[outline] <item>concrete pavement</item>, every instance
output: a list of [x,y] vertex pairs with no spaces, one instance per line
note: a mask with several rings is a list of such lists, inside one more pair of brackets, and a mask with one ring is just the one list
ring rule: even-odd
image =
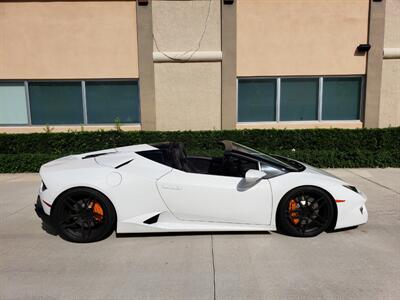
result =
[[400,299],[400,169],[338,169],[329,171],[362,189],[369,198],[367,205],[370,218],[367,224],[352,230],[331,233],[308,239],[294,238],[274,233],[207,234],[117,237],[113,235],[105,241],[92,244],[75,244],[66,242],[54,235],[50,228],[42,228],[41,220],[36,216],[33,207],[40,179],[37,174],[0,174],[0,299],[255,299]]

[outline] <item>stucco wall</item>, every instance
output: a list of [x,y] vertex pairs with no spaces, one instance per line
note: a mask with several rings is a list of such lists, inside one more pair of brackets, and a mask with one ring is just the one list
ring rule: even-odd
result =
[[400,47],[400,0],[386,0],[386,9],[385,24],[385,28],[384,47],[392,48],[396,48]]
[[136,23],[136,1],[71,1],[65,2],[35,1],[33,2],[0,2],[0,79],[40,79],[91,78],[138,78]]
[[364,74],[366,66],[366,57],[355,55],[356,48],[359,44],[367,42],[369,0],[238,0],[237,9],[237,70],[238,76],[265,76],[288,75],[331,75]]
[[[206,61],[198,62],[186,61],[184,62],[154,62],[156,118],[156,130],[198,130],[221,129],[221,61]],[[221,27],[220,0],[212,0],[209,15],[208,14],[209,1],[200,0],[190,1],[173,1],[157,0],[152,2],[153,8],[153,30],[156,41],[153,46],[153,50],[158,53],[162,52],[183,54],[195,50],[200,56],[203,51],[211,51],[216,52],[221,50]],[[204,25],[207,21],[207,27],[204,32]],[[203,30],[204,35],[201,41]]]
[[381,105],[379,115],[379,127],[389,127],[400,126],[400,59],[395,59],[391,60],[383,60],[382,75],[381,100]]
[[[400,126],[400,59],[384,59],[382,69],[381,101],[379,115],[379,127]],[[386,11],[385,26],[384,47],[386,48],[400,48],[400,0],[386,0]]]
[[[198,43],[204,28],[204,24],[207,17],[209,1],[205,0],[181,1],[183,0],[153,0],[153,30],[155,38],[161,51],[190,51],[198,48]],[[211,8],[206,31],[200,46],[199,51],[207,51],[220,50],[221,45],[220,24],[220,0],[211,0]],[[158,51],[156,46],[154,43],[154,51]]]
[[221,63],[163,63],[155,64],[156,107],[157,125],[157,130],[196,130],[221,129]]

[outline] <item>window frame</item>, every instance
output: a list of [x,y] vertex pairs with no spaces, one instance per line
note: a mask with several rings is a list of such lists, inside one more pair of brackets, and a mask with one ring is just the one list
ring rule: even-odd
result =
[[[256,125],[267,124],[288,123],[301,124],[330,123],[335,122],[339,123],[350,122],[364,122],[365,91],[366,74],[355,74],[353,75],[317,75],[313,76],[309,75],[295,76],[236,76],[236,124],[242,125],[248,124],[252,124]],[[343,120],[323,120],[322,116],[323,98],[323,86],[325,78],[361,78],[360,104],[359,119]],[[274,121],[248,121],[244,122],[238,120],[239,112],[239,80],[252,80],[254,79],[265,79],[267,80],[276,79],[276,101],[275,105],[276,109],[275,115],[277,119]],[[281,80],[287,78],[302,78],[306,79],[310,78],[314,79],[318,79],[318,90],[317,113],[317,120],[298,120],[282,121],[280,117],[281,115]]]
[[77,126],[81,125],[88,126],[95,126],[99,127],[106,126],[111,126],[115,123],[88,123],[87,105],[86,92],[86,82],[114,82],[133,81],[137,82],[138,90],[138,106],[139,122],[135,123],[121,123],[121,125],[141,125],[141,110],[140,87],[140,78],[103,78],[101,79],[43,79],[25,80],[27,79],[0,80],[0,83],[20,83],[24,85],[25,91],[25,100],[27,108],[27,112],[28,122],[25,124],[12,124],[10,123],[6,124],[0,123],[0,127],[31,127],[29,126],[42,127],[47,125],[45,124],[32,124],[31,110],[30,106],[29,83],[44,82],[52,82],[56,83],[69,82],[80,82],[81,88],[82,89],[81,96],[83,119],[83,123],[77,123],[73,124],[69,123],[55,124],[47,124],[50,126]]

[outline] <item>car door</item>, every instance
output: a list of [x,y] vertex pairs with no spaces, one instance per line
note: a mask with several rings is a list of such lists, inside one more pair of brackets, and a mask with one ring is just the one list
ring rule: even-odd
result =
[[250,188],[241,190],[240,186],[244,179],[243,177],[214,175],[193,173],[184,172],[173,168],[172,171],[161,178],[156,182],[160,193],[167,206],[176,217],[182,220],[237,223],[248,224],[269,224],[271,216],[272,198],[271,188],[268,179],[262,180]]

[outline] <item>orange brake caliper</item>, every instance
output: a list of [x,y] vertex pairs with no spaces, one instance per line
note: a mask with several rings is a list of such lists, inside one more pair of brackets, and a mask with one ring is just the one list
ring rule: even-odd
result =
[[104,215],[103,209],[102,208],[100,204],[96,202],[95,201],[92,207],[92,210],[95,215],[95,219],[98,221],[101,221]]
[[299,222],[298,213],[294,211],[297,209],[297,203],[293,198],[289,203],[289,214],[291,221],[294,225],[297,225]]

